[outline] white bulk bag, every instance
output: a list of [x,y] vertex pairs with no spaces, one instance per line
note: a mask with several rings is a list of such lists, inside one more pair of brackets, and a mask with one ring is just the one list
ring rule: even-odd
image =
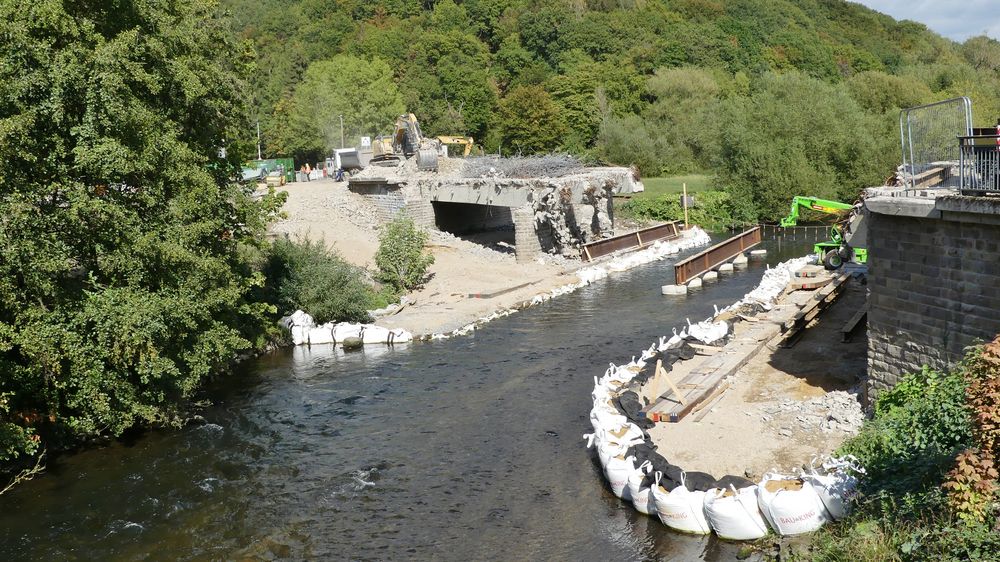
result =
[[300,326],[310,328],[314,326],[315,324],[313,317],[302,310],[296,310],[291,316],[290,321],[293,326]]
[[810,483],[820,499],[829,516],[834,520],[839,520],[845,517],[849,512],[851,499],[854,495],[858,484],[858,479],[849,472],[853,471],[862,474],[866,471],[852,462],[858,460],[851,455],[842,459],[831,459],[823,464],[824,474],[813,469],[812,473],[802,476],[806,481]]
[[628,486],[628,479],[631,473],[635,470],[634,464],[635,456],[626,457],[620,456],[616,456],[611,458],[605,467],[605,475],[610,485],[612,492],[618,497],[627,501],[631,499],[630,492]]
[[334,343],[331,324],[326,324],[309,329],[308,333],[309,345],[328,344]]
[[400,328],[389,330],[389,338],[387,343],[391,344],[396,343],[404,343],[411,342],[413,338],[412,333],[404,329]]
[[655,503],[652,497],[652,489],[649,487],[642,487],[641,485],[645,475],[652,469],[652,465],[650,461],[646,460],[634,471],[629,475],[628,484],[632,503],[636,510],[646,515],[651,515],[656,512]]
[[594,440],[602,467],[606,467],[610,459],[615,456],[624,456],[628,449],[634,445],[643,443],[645,441],[641,436],[637,437],[630,437],[626,439],[620,439],[609,435],[605,430],[601,430],[599,433],[595,434]]
[[707,534],[712,532],[705,516],[704,507],[705,491],[690,491],[682,484],[669,492],[659,484],[663,474],[658,471],[655,475],[655,484],[652,489],[653,498],[657,514],[663,524],[677,531],[694,534]]
[[370,325],[362,325],[360,332],[360,336],[364,344],[382,344],[387,343],[389,336],[389,329],[380,326]]
[[698,340],[707,345],[725,337],[728,333],[728,324],[723,321],[713,323],[709,320],[703,321],[693,325],[690,324],[690,320],[688,320],[688,335]]
[[291,331],[292,341],[294,345],[300,345],[309,342],[309,332],[310,328],[304,326],[292,325]]
[[333,333],[336,343],[343,343],[346,338],[353,337],[360,337],[362,325],[358,324],[343,322],[335,325],[333,329]]
[[731,486],[730,490],[714,489],[706,493],[704,506],[706,518],[711,526],[721,538],[733,540],[754,540],[767,535],[768,529],[759,509],[756,494],[757,486],[751,486],[737,490]]
[[603,430],[607,430],[616,429],[628,424],[628,418],[623,415],[616,413],[612,413],[601,407],[595,406],[591,411],[591,421],[595,431],[598,433]]
[[828,520],[823,503],[811,484],[799,478],[771,473],[766,473],[758,486],[758,504],[773,529],[778,533],[785,536],[805,533],[817,530]]

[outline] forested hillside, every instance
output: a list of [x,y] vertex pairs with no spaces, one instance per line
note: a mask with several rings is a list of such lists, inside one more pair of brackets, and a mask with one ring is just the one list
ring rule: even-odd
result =
[[814,194],[850,198],[859,187],[881,183],[899,161],[895,120],[898,108],[959,95],[972,96],[978,123],[992,123],[1000,114],[1000,43],[980,36],[958,45],[913,22],[899,22],[857,4],[836,0],[639,0],[617,1],[551,0],[335,1],[223,0],[249,52],[256,52],[254,95],[268,153],[315,157],[339,145],[341,114],[349,145],[360,135],[387,132],[394,115],[404,108],[415,113],[428,134],[472,134],[486,152],[526,153],[564,150],[618,164],[634,164],[647,176],[703,171],[715,174],[718,185],[740,196],[734,212],[748,220],[775,214],[790,192],[812,184]]

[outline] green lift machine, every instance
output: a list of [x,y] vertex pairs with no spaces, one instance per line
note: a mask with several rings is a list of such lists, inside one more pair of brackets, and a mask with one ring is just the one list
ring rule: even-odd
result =
[[814,252],[827,269],[834,270],[840,268],[847,261],[866,265],[868,256],[866,246],[867,228],[860,206],[815,197],[795,196],[792,201],[790,213],[780,221],[780,227],[792,227],[797,225],[802,211],[809,211],[832,215],[838,217],[837,223],[831,226],[831,240],[814,244]]

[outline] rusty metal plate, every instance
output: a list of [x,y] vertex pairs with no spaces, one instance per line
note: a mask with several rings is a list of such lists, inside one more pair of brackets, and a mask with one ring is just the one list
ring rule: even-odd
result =
[[619,251],[635,248],[641,248],[661,240],[668,240],[676,238],[680,235],[679,221],[673,221],[586,244],[582,248],[582,258],[587,261],[591,261],[597,258]]
[[762,241],[761,228],[757,226],[711,247],[682,261],[675,264],[675,284],[684,284],[689,280],[700,275],[737,256]]

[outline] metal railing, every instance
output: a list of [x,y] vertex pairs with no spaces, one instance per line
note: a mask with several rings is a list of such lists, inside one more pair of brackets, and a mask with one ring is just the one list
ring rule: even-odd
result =
[[1000,193],[1000,134],[996,135],[968,135],[959,137],[960,157],[959,163],[960,189],[963,194]]

